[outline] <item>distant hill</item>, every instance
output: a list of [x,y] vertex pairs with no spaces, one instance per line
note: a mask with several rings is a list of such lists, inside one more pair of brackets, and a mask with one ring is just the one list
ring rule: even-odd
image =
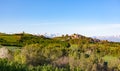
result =
[[27,33],[22,33],[10,34],[0,33],[0,45],[7,46],[21,46],[19,47],[24,46],[27,44],[31,44],[33,43],[42,42],[39,40],[42,40],[47,39],[47,38],[41,35],[38,36]]
[[78,34],[74,34],[70,35],[66,34],[67,35],[57,36],[60,34],[53,34],[49,35],[45,34],[46,35],[42,34],[44,35],[35,35],[27,33],[23,33],[25,32],[21,33],[11,34],[0,33],[0,45],[7,46],[13,46],[22,47],[26,45],[40,43],[41,44],[48,45],[50,43],[54,43],[58,44],[58,43],[62,44],[63,47],[64,45],[67,46],[70,44],[74,44],[89,43],[96,43],[101,41],[98,39],[94,39],[90,37],[88,37]]

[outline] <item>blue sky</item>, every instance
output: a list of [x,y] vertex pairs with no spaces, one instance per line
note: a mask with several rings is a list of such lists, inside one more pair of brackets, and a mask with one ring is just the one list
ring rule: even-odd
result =
[[119,33],[120,27],[120,0],[0,0],[0,32],[13,33],[21,32],[24,31],[30,33],[53,33],[68,34],[77,33],[82,34],[88,36],[95,36],[114,35],[120,35],[120,31]]

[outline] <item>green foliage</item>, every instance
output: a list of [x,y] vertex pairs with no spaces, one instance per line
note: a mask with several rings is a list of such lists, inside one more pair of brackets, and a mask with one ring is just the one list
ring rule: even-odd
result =
[[66,68],[60,68],[54,67],[50,65],[36,66],[37,67],[32,66],[28,66],[24,64],[21,64],[16,62],[10,61],[6,59],[0,59],[0,71],[67,71],[70,69]]
[[21,52],[23,52],[21,54],[24,58],[25,56],[26,61],[25,59],[26,63],[26,64],[31,65],[35,65],[33,66],[45,64],[46,62],[46,61],[43,50],[44,46],[36,44],[32,44],[32,45],[25,46],[22,50]]
[[1,59],[0,62],[0,71],[9,71],[7,70],[14,71],[95,71],[99,70],[101,71],[106,69],[109,71],[111,71],[120,70],[120,43],[116,42],[101,41],[97,39],[94,39],[79,35],[75,34],[71,36],[67,35],[60,37],[51,38],[47,38],[41,35],[42,36],[38,36],[30,34],[25,33],[17,34],[8,34],[0,33],[0,44],[1,46],[0,47],[7,46],[7,47],[12,53],[13,57],[11,61],[6,59]]
[[14,62],[8,61],[7,59],[0,59],[0,71],[27,71],[27,67],[28,66],[24,65]]

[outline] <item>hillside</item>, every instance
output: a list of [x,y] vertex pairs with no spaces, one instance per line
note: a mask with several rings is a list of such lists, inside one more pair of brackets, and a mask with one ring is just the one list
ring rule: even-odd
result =
[[119,71],[120,61],[120,43],[118,42],[110,42],[106,40],[93,39],[93,38],[77,34],[69,35],[64,35],[57,37],[49,38],[42,35],[34,35],[26,33],[10,34],[1,33],[0,36],[0,51],[1,49],[0,56],[0,67],[3,67],[1,68],[0,69],[2,71],[8,71],[6,70],[15,71],[117,71],[115,70]]
[[37,36],[39,35],[33,35],[28,33],[24,33],[10,34],[0,33],[0,44],[4,46],[13,46],[22,47],[26,45],[38,43],[42,44],[43,43],[50,43],[55,42],[59,42],[63,43],[61,42],[67,43],[65,42],[72,44],[79,44],[79,42],[84,43],[96,43],[101,41],[99,39],[95,39],[88,37],[86,37],[82,35],[77,34],[69,35],[65,35],[58,37],[49,38],[42,35]]
[[27,45],[27,44],[38,43],[38,40],[40,43],[40,40],[46,39],[47,40],[47,38],[45,38],[45,37],[41,35],[42,36],[38,36],[26,33],[10,34],[0,33],[0,44],[4,46],[16,46],[21,47]]

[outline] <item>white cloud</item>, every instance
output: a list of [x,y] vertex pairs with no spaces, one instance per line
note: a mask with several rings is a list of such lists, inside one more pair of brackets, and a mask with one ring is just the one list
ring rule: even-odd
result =
[[7,27],[6,25],[2,24],[0,28],[1,31],[0,32],[19,32],[23,31],[33,33],[55,33],[66,34],[70,34],[77,33],[88,36],[101,36],[110,35],[108,36],[115,35],[120,35],[120,30],[119,32],[120,28],[120,24],[72,24],[66,23],[68,24],[61,23],[63,24],[58,23],[60,24],[54,23],[50,23],[44,24],[40,23],[42,24],[37,23],[39,24],[23,24],[25,25],[21,24],[16,24],[10,25]]
[[63,27],[59,26],[55,29],[58,30],[56,29],[60,29],[59,32],[61,30],[67,33],[67,32],[71,34],[74,33],[78,33],[89,36],[98,36],[111,35],[119,35],[120,34],[119,29],[120,31],[120,24],[97,24],[99,25],[95,24],[89,25],[91,24],[87,25],[75,25],[61,26]]

